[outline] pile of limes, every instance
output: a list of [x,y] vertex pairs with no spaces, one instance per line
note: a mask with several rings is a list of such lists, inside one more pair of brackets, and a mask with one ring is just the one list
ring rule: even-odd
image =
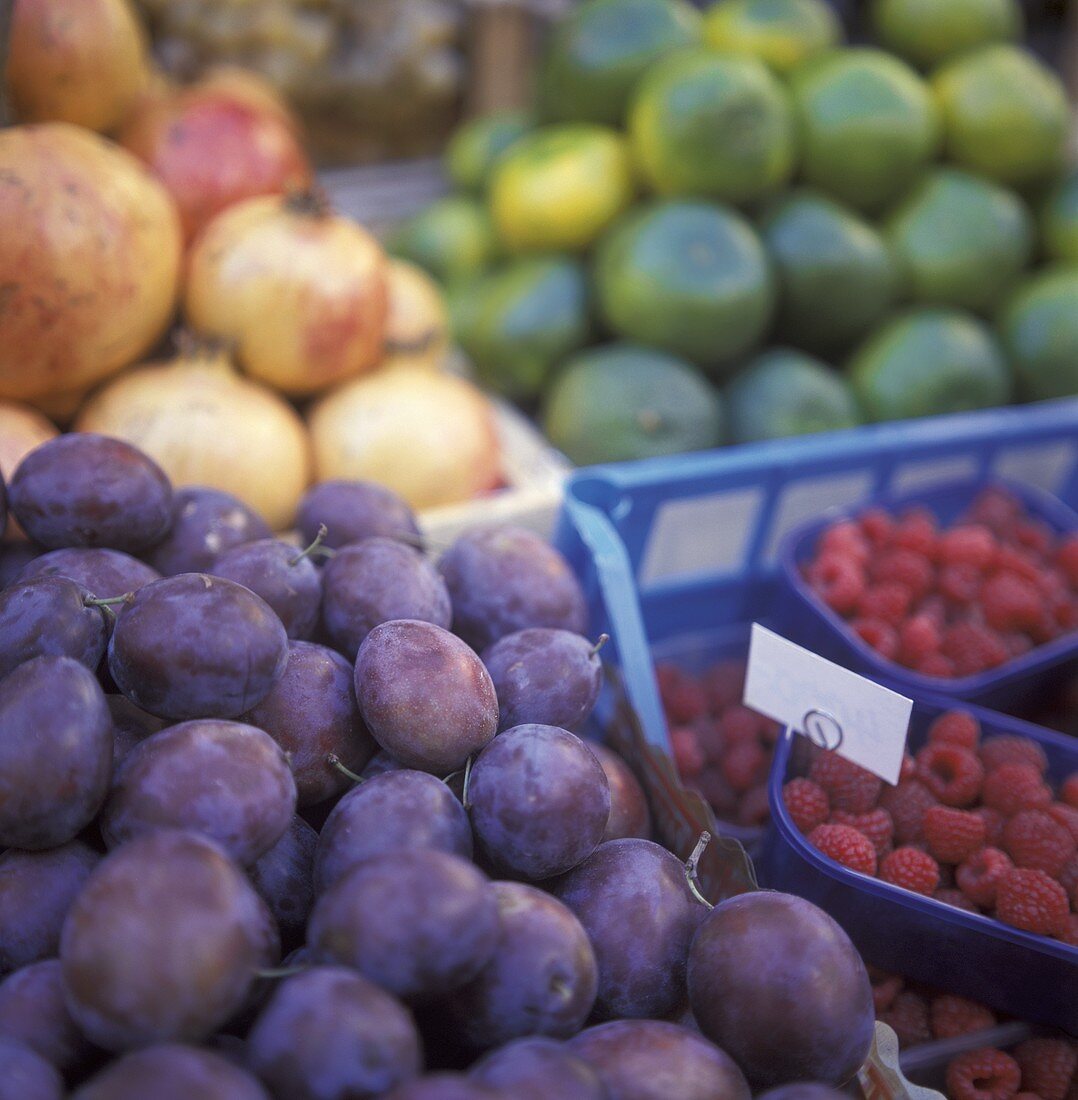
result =
[[447,171],[457,190],[399,228],[390,248],[435,273],[447,286],[457,339],[487,385],[540,413],[551,440],[577,462],[610,461],[1005,404],[1078,394],[1078,174],[1065,168],[1071,113],[1060,79],[1019,44],[1023,20],[1016,0],[874,0],[870,10],[877,46],[846,46],[840,23],[824,0],[721,0],[702,14],[684,0],[584,0],[553,31],[543,53],[535,111],[491,115],[462,126],[448,148]]

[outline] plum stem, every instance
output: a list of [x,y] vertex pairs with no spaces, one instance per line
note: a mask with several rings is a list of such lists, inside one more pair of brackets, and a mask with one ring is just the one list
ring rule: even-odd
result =
[[290,560],[289,565],[294,567],[306,558],[316,555],[327,557],[335,556],[335,551],[328,547],[323,546],[324,541],[328,534],[328,527],[324,523],[319,525],[315,539],[307,547]]
[[97,607],[104,613],[108,621],[115,623],[117,616],[113,609],[114,605],[122,604],[130,601],[135,593],[129,592],[116,597],[104,598],[99,598],[91,594],[86,595],[83,602],[85,607]]
[[462,806],[466,811],[469,807],[468,799],[473,757],[469,756],[465,763],[461,798]]
[[592,647],[589,652],[589,657],[593,657],[597,655],[606,643],[610,640],[610,635],[602,632]]
[[276,979],[289,977],[306,971],[309,967],[298,965],[286,967],[256,969],[254,973],[256,977],[264,979]]
[[696,899],[709,909],[714,907],[701,892],[698,881],[698,863],[704,851],[712,838],[710,833],[705,830],[701,834],[693,850],[685,864],[686,879],[690,890]]
[[362,783],[365,781],[363,777],[350,770],[340,759],[336,753],[329,753],[326,757],[326,762],[331,766],[352,780],[356,783]]

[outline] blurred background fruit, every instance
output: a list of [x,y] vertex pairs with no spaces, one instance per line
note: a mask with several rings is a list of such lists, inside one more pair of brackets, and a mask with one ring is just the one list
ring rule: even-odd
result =
[[1078,171],[1072,170],[1052,188],[1040,207],[1039,224],[1042,245],[1045,253],[1051,259],[1078,263]]
[[870,8],[872,26],[881,45],[920,69],[928,70],[956,56],[990,43],[1014,41],[1021,36],[1024,22],[1021,9],[1011,0],[947,0],[946,4],[931,0],[874,0]]
[[458,280],[480,274],[491,266],[498,253],[498,245],[492,221],[485,205],[478,200],[464,195],[455,195],[437,201],[394,229],[387,239],[386,245],[390,253],[419,265],[448,287]]
[[531,112],[516,110],[501,110],[475,118],[461,125],[455,132],[446,149],[445,168],[450,180],[455,187],[481,195],[486,187],[494,167],[514,142],[535,127],[535,121]]
[[1078,267],[1059,266],[1040,272],[1017,291],[1006,307],[1001,318],[1003,338],[1012,360],[1020,391],[1024,397],[1034,400],[1071,395],[1078,392],[1078,310],[1074,307],[1078,296]]
[[835,11],[822,0],[727,0],[709,7],[704,20],[704,42],[719,52],[738,54],[759,58],[780,76],[786,76],[800,63],[838,45],[842,41],[843,31]]

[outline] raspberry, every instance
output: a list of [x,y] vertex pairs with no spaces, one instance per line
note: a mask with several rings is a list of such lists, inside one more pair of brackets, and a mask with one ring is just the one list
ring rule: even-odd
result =
[[970,713],[960,710],[952,710],[943,713],[934,720],[927,731],[928,742],[947,742],[959,745],[968,749],[976,749],[980,738],[980,724]]
[[707,708],[707,701],[703,690],[691,676],[675,666],[666,663],[657,665],[655,670],[662,704],[669,722],[676,724],[687,724],[702,716]]
[[1023,503],[1009,491],[999,486],[990,486],[980,492],[967,513],[966,521],[979,523],[998,534],[1006,534],[1024,513]]
[[1042,776],[1047,770],[1047,757],[1039,744],[1027,737],[1014,734],[1005,734],[988,738],[981,747],[980,756],[986,770],[993,770],[1007,763],[1022,763],[1034,765]]
[[1014,546],[1001,546],[997,554],[996,569],[1013,573],[1030,581],[1036,583],[1041,575],[1041,567],[1035,558],[1027,551]]
[[707,762],[717,761],[725,751],[727,742],[722,726],[721,721],[710,719],[700,719],[691,727]]
[[1061,803],[1053,803],[1048,808],[1047,812],[1055,821],[1066,829],[1078,843],[1078,808]]
[[1078,1070],[1078,1045],[1065,1039],[1040,1037],[1029,1039],[1019,1044],[1012,1053],[1020,1068],[1022,1089],[1037,1093],[1045,1100],[1065,1100],[1072,1080]]
[[817,826],[826,823],[830,813],[830,807],[826,793],[819,785],[806,778],[795,778],[786,783],[782,788],[784,802],[788,813],[802,834],[811,833]]
[[916,774],[916,762],[913,756],[908,752],[904,752],[900,768],[899,782],[904,782],[915,778]]
[[957,622],[945,631],[940,651],[954,662],[956,676],[972,675],[1004,663],[1009,657],[1006,647],[998,634],[973,622]]
[[1069,905],[1066,893],[1060,885],[1043,871],[1035,869],[1015,868],[1004,873],[1000,879],[996,899],[996,915],[999,920],[1014,927],[1038,934],[1051,936],[1064,934],[1069,924]]
[[876,852],[877,858],[882,858],[892,850],[894,827],[890,815],[881,807],[864,814],[855,814],[839,810],[834,811],[831,819],[832,823],[847,825],[857,829],[871,841]]
[[961,863],[985,844],[985,821],[974,813],[956,809],[943,805],[937,805],[928,809],[925,815],[923,829],[929,853],[940,862],[956,864]]
[[876,805],[883,785],[882,780],[857,764],[833,752],[820,752],[810,767],[809,777],[827,792],[831,808],[856,813],[866,813]]
[[673,758],[677,772],[684,779],[692,778],[700,773],[708,762],[694,728],[690,726],[674,726],[670,731],[670,739]]
[[988,528],[979,524],[960,524],[943,533],[939,538],[937,552],[938,561],[943,565],[963,565],[974,568],[982,572],[988,569],[995,559],[997,548],[996,538]]
[[929,854],[913,847],[899,847],[884,858],[879,867],[879,877],[885,881],[916,893],[931,896],[939,885],[940,873],[938,864]]
[[1059,796],[1061,801],[1072,807],[1078,808],[1078,771],[1070,774],[1064,781],[1060,788]]
[[870,566],[870,576],[873,581],[893,581],[901,584],[908,589],[915,601],[924,598],[932,588],[934,569],[931,563],[924,555],[909,549],[896,548],[888,550],[875,559]]
[[946,1094],[953,1100],[1012,1100],[1019,1087],[1021,1075],[1018,1063],[1006,1053],[994,1048],[981,1048],[960,1054],[949,1063],[946,1072]]
[[1031,581],[1011,572],[997,572],[985,582],[979,595],[987,624],[998,632],[1035,630],[1042,619],[1045,608],[1044,600],[1036,585]]
[[937,742],[925,745],[916,755],[918,778],[939,801],[949,806],[963,808],[972,805],[980,794],[984,773],[981,763],[971,751],[953,743]]
[[807,578],[812,588],[824,603],[838,614],[845,615],[853,613],[864,589],[864,577],[861,565],[850,558],[837,556],[833,554],[821,555],[807,570]]
[[1042,558],[1049,556],[1054,546],[1055,538],[1050,528],[1042,521],[1027,517],[1015,525],[1012,531],[1012,536],[1016,544],[1030,551],[1036,556]]
[[985,777],[982,794],[984,804],[997,810],[1008,818],[1023,809],[1044,809],[1052,802],[1051,790],[1043,781],[1037,768],[1027,763],[1007,763],[992,769]]
[[766,753],[756,741],[743,741],[730,746],[720,763],[723,775],[735,792],[742,793],[758,783],[766,774],[769,761]]
[[915,668],[926,658],[937,653],[942,640],[941,631],[933,619],[926,614],[916,614],[899,626],[897,660],[905,666]]
[[936,519],[926,508],[913,508],[904,513],[898,520],[892,535],[892,544],[897,547],[913,550],[932,560],[936,555],[938,525]]
[[750,788],[743,796],[737,814],[737,821],[741,824],[752,826],[763,825],[769,820],[770,812],[767,783],[763,783]]
[[1031,637],[1021,633],[1007,633],[1002,636],[1004,644],[1011,658],[1015,658],[1023,656],[1035,647]]
[[[1078,897],[1078,852],[1064,867],[1057,877],[1058,880],[1074,903]],[[1078,909],[1078,904],[1075,904],[1074,908]]]
[[871,545],[856,521],[844,520],[833,524],[823,531],[819,539],[817,554],[821,557],[828,553],[854,560],[863,565],[867,563],[871,556]]
[[814,829],[808,838],[809,842],[823,854],[852,870],[871,876],[875,874],[877,863],[876,855],[871,841],[857,830],[849,826],[829,824],[823,824]]
[[924,997],[911,990],[902,990],[895,997],[889,1008],[879,1014],[878,1018],[894,1030],[898,1039],[900,1047],[913,1046],[931,1039],[928,1004]]
[[761,715],[739,703],[726,707],[721,716],[721,725],[725,740],[729,743],[755,742],[759,736],[763,724],[766,720]]
[[955,995],[945,994],[933,998],[930,1005],[930,1015],[932,1032],[934,1039],[946,1039],[972,1033],[992,1027],[997,1023],[995,1014],[985,1005]]
[[933,895],[934,899],[944,904],[971,912],[979,912],[978,908],[960,889],[940,887]]
[[736,813],[738,805],[738,797],[717,767],[709,767],[693,780],[692,784],[712,807],[717,817],[728,820]]
[[707,694],[712,713],[718,714],[728,706],[740,703],[743,696],[745,673],[745,662],[735,659],[717,662],[705,672],[699,681]]
[[912,601],[911,591],[900,583],[893,581],[884,581],[865,588],[858,604],[858,615],[862,618],[882,621],[894,627],[900,626],[908,615]]
[[979,806],[972,811],[983,819],[985,823],[985,845],[1001,849],[1003,841],[1003,829],[1006,819],[998,810],[988,806]]
[[853,620],[850,624],[850,629],[868,645],[886,659],[890,660],[894,659],[898,651],[898,635],[894,627],[880,619],[861,618]]
[[[1069,923],[1067,928],[1059,937],[1061,941],[1069,945],[1078,947],[1078,913],[1072,912],[1068,918]],[[1072,1100],[1069,1093],[1068,1100]]]
[[943,567],[939,572],[937,582],[937,590],[949,604],[964,608],[973,603],[977,598],[982,586],[982,572],[975,567],[967,564],[954,564]]
[[974,904],[981,908],[987,909],[995,906],[998,887],[1003,875],[1013,869],[1013,863],[1006,853],[994,847],[985,847],[971,856],[958,867],[956,873],[956,881],[959,888]]
[[1078,535],[1072,535],[1061,541],[1056,554],[1056,563],[1067,578],[1072,587],[1078,588]]
[[924,675],[944,679],[952,679],[957,675],[955,665],[953,661],[939,653],[932,653],[923,658],[915,667],[917,671]]
[[1004,826],[1004,847],[1017,867],[1039,869],[1054,877],[1059,875],[1074,854],[1078,845],[1068,829],[1057,821],[1047,812],[1040,810],[1023,810],[1014,815]]
[[891,816],[894,826],[896,843],[905,844],[924,841],[923,820],[925,813],[930,806],[937,804],[937,800],[927,787],[916,779],[901,782],[896,786],[885,791],[881,796],[880,804]]
[[897,975],[887,974],[872,977],[872,988],[874,1007],[877,1016],[891,1007],[897,995],[902,991],[904,984],[903,978]]
[[894,530],[894,522],[891,516],[881,508],[876,507],[865,510],[859,518],[860,529],[872,546],[877,550],[881,549],[889,542]]

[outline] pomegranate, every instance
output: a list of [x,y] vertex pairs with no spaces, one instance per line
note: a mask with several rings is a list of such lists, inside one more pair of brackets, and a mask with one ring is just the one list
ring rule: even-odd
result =
[[178,217],[168,194],[130,154],[88,130],[65,123],[44,123],[0,130],[0,366],[0,398],[40,401],[65,391],[78,391],[138,359],[157,339],[173,314],[180,272],[181,246]]
[[373,369],[381,360],[388,305],[386,256],[377,241],[354,221],[331,213],[325,203],[310,194],[249,199],[218,216],[200,236],[189,254],[185,307],[190,326],[201,335],[223,339],[234,345],[238,361],[248,374],[286,393],[298,396],[320,392],[333,384]]
[[298,125],[271,87],[252,74],[220,69],[196,84],[165,94],[144,97],[128,119],[119,136],[122,144],[146,163],[161,180],[177,202],[187,246],[217,214],[236,203],[255,196],[288,192],[309,186],[313,172],[300,141]]

